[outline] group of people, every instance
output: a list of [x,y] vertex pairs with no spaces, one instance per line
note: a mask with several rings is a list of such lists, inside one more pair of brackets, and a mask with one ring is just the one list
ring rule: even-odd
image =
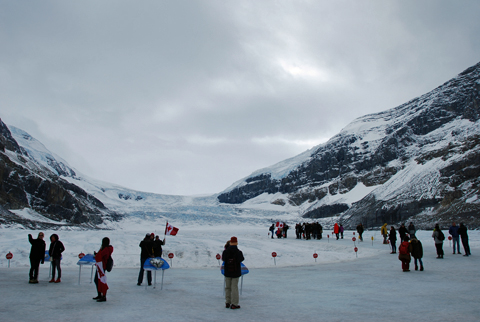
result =
[[[295,226],[296,239],[304,239],[306,240],[315,239],[319,240],[323,238],[323,227],[319,222],[307,223],[297,223]],[[342,224],[335,223],[334,225],[333,232],[337,240],[339,239],[343,239],[344,235],[344,228]],[[364,241],[362,235],[364,231],[363,224],[360,223],[356,228],[359,235],[360,241]],[[273,223],[270,228],[271,232],[275,227]],[[284,227],[289,227],[285,224],[284,222]],[[285,231],[284,237],[286,237],[286,233]],[[272,236],[273,239],[273,233]]]
[[[454,221],[449,229],[449,233],[453,242],[453,254],[461,254],[459,241],[461,236],[462,244],[464,248],[464,256],[471,256],[468,238],[467,228],[462,222],[458,227]],[[437,223],[431,237],[434,239],[437,253],[437,258],[444,258],[443,244],[445,237],[443,233],[438,224]]]
[[323,229],[322,225],[320,223],[316,222],[311,223],[307,223],[303,222],[305,223],[297,223],[295,226],[296,239],[303,239],[307,240],[314,239],[322,239]]
[[[222,256],[224,264],[226,308],[235,309],[240,309],[239,301],[238,284],[241,275],[241,263],[244,259],[243,254],[238,248],[238,241],[237,237],[231,237],[225,246]],[[407,229],[403,223],[398,230],[400,239],[399,254],[398,258],[402,263],[402,270],[408,273],[411,257],[414,258],[415,270],[424,271],[423,260],[423,247],[421,242],[417,239],[415,234],[416,230],[414,224],[410,223]],[[107,266],[113,252],[113,248],[108,237],[104,237],[99,252],[94,252],[97,271],[94,279],[97,291],[97,296],[92,298],[98,302],[105,302],[108,288],[106,276]],[[141,262],[137,285],[141,285],[143,281],[144,271],[143,265],[147,259],[162,256],[162,247],[166,242],[152,233],[146,235],[139,245],[141,249],[140,258]],[[30,258],[31,268],[29,274],[29,283],[38,283],[39,264],[44,263],[46,252],[46,244],[44,240],[44,233],[40,232],[36,240],[28,233],[28,238],[31,245]],[[50,245],[48,253],[52,266],[52,277],[49,283],[61,283],[61,262],[62,254],[65,249],[57,234],[51,234],[50,239]],[[455,221],[449,229],[449,233],[453,242],[453,254],[461,254],[459,242],[461,238],[465,256],[471,256],[468,240],[467,227],[462,223],[456,227]],[[297,223],[295,227],[297,239],[322,239],[323,227],[317,222],[312,223]],[[382,243],[391,245],[391,254],[397,254],[396,246],[397,236],[395,227],[391,225],[390,232],[387,231],[387,222],[381,228],[381,233],[384,239]],[[444,254],[443,248],[444,234],[437,223],[431,237],[435,240],[437,258],[443,258]],[[335,222],[334,229],[337,239],[343,238],[343,226]],[[277,234],[278,238],[287,237],[288,226],[284,223],[278,228],[281,232]],[[361,242],[364,228],[361,222],[356,228]],[[147,271],[148,286],[152,283],[151,271]],[[272,233],[275,229],[275,223],[269,228]],[[57,272],[57,279],[54,278]]]
[[277,224],[273,223],[272,224],[269,229],[269,234],[273,240],[274,238],[275,235],[278,238],[287,238],[287,233],[289,228],[290,228],[287,224],[283,222],[284,223],[277,222]]
[[[399,253],[398,259],[402,261],[402,269],[406,272],[410,271],[409,266],[412,257],[414,258],[415,270],[418,270],[417,260],[420,264],[420,271],[424,270],[422,259],[423,255],[423,248],[422,244],[415,235],[416,231],[414,224],[411,222],[407,228],[403,223],[398,230],[400,240]],[[464,248],[464,256],[471,256],[468,238],[467,227],[462,223],[458,227],[454,221],[449,229],[449,233],[453,242],[453,254],[461,254],[459,242],[461,236],[462,244]],[[391,254],[397,254],[397,249],[396,245],[397,237],[397,232],[394,226],[391,226],[390,231],[387,231],[387,224],[385,223],[381,228],[381,233],[384,239],[383,243],[391,245]],[[442,259],[444,256],[443,243],[445,239],[445,236],[440,227],[439,224],[436,224],[432,234],[436,248],[437,258]]]
[[[38,283],[38,275],[40,263],[43,264],[46,256],[46,244],[44,240],[44,233],[40,232],[35,240],[30,233],[28,234],[28,238],[31,245],[30,256],[29,255],[30,261],[29,283],[34,284]],[[62,254],[65,249],[64,245],[59,239],[58,234],[53,234],[49,237],[51,242],[49,248],[48,254],[50,258],[52,271],[51,273],[52,277],[50,283],[61,283],[61,262]],[[57,279],[54,279],[57,271]]]
[[[160,240],[159,235],[155,236],[155,233],[146,234],[146,235],[139,245],[141,249],[140,262],[140,271],[138,276],[137,285],[140,286],[142,285],[144,274],[144,264],[146,260],[150,258],[161,257],[162,255],[162,247],[166,240]],[[152,285],[152,276],[151,271],[147,271],[147,281],[149,286]]]
[[[92,298],[98,302],[105,302],[108,288],[105,272],[107,267],[108,260],[113,252],[113,248],[110,244],[109,238],[104,237],[99,252],[94,252],[96,264],[97,272],[94,279],[97,291],[97,297]],[[46,244],[44,240],[44,233],[40,232],[35,240],[30,233],[28,234],[28,238],[31,245],[30,256],[30,261],[31,267],[29,273],[29,284],[38,284],[39,265],[44,263],[46,255]],[[61,264],[62,254],[65,250],[63,243],[59,240],[59,236],[53,233],[50,237],[50,244],[48,253],[51,264],[51,275],[52,277],[49,283],[61,283]],[[55,279],[56,272],[58,277]]]

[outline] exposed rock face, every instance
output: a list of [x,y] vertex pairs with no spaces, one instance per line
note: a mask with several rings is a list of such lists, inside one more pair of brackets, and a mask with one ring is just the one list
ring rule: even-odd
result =
[[[375,226],[386,222],[395,223],[409,219],[431,216],[431,221],[440,220],[449,221],[453,218],[459,218],[478,226],[478,214],[480,210],[479,182],[480,162],[480,62],[432,91],[398,107],[384,112],[364,116],[354,121],[328,142],[313,149],[287,170],[278,171],[278,165],[258,171],[238,184],[217,196],[221,203],[242,203],[263,193],[283,193],[287,195],[290,203],[297,206],[302,205],[305,217],[314,218],[337,215],[346,228],[353,228],[362,220],[365,224]],[[370,188],[368,192],[355,200],[349,193],[361,186]],[[339,201],[341,196],[349,196],[349,202]]]
[[74,171],[52,158],[48,163],[52,168],[57,169],[57,174],[37,163],[28,154],[25,149],[21,148],[12,136],[7,126],[0,119],[0,204],[3,210],[2,221],[6,223],[18,222],[22,224],[29,223],[8,211],[19,209],[29,208],[51,220],[74,225],[81,225],[85,227],[94,227],[103,222],[104,218],[116,218],[116,214],[108,210],[100,201],[77,186],[62,179],[59,175],[74,175]]

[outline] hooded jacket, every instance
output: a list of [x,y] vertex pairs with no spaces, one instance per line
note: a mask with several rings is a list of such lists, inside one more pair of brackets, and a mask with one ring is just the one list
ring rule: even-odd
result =
[[381,228],[381,234],[383,235],[387,235],[388,233],[387,227],[387,223],[385,223]]
[[49,254],[52,259],[60,259],[62,255],[61,255],[65,248],[63,244],[59,239],[57,234],[54,234],[49,238],[54,237],[55,239],[55,241],[51,242],[49,249]]

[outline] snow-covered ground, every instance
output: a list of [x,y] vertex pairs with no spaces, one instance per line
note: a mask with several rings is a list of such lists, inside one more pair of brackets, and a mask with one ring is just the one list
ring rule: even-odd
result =
[[[28,284],[29,256],[30,245],[26,235],[31,232],[35,238],[39,231],[15,229],[0,229],[0,321],[32,321],[42,319],[53,321],[137,321],[146,319],[157,321],[343,321],[480,321],[479,299],[480,232],[469,231],[473,257],[453,255],[448,240],[444,243],[445,259],[437,259],[430,231],[422,231],[417,234],[423,243],[425,272],[403,273],[397,255],[391,255],[389,245],[383,245],[378,231],[367,231],[364,235],[364,242],[358,243],[358,259],[354,253],[353,232],[347,231],[343,240],[327,239],[325,232],[322,240],[296,240],[292,229],[287,239],[270,239],[267,228],[253,225],[195,226],[184,226],[171,223],[180,229],[178,236],[167,236],[164,253],[175,253],[171,268],[165,271],[163,289],[160,289],[161,273],[157,273],[157,288],[136,286],[139,264],[139,243],[146,233],[155,232],[163,238],[163,228],[138,228],[103,231],[56,231],[66,248],[62,262],[63,274],[61,284],[48,284],[48,264],[40,266],[40,284]],[[224,243],[232,236],[238,236],[240,249],[245,253],[245,265],[251,270],[244,278],[239,310],[224,309],[223,280],[215,255],[222,252]],[[79,252],[90,253],[99,248],[101,239],[106,236],[110,237],[114,250],[115,267],[108,275],[109,290],[106,303],[98,303],[90,299],[96,295],[94,284],[90,284],[90,269],[83,266],[80,286],[78,282],[79,268],[76,264]],[[14,255],[9,268],[5,255],[9,250]],[[274,262],[271,252],[275,252],[279,255]],[[316,252],[319,256],[316,263],[312,255]],[[54,232],[44,231],[47,237]]]

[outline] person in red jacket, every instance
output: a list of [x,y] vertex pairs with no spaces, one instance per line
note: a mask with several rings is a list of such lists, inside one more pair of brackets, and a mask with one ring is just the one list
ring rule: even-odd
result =
[[340,229],[338,223],[335,223],[334,226],[334,233],[336,236],[337,241],[339,239],[339,235]]
[[108,288],[106,274],[107,261],[113,252],[113,248],[110,244],[110,241],[108,237],[102,238],[102,245],[99,251],[94,253],[95,257],[97,272],[95,276],[95,282],[97,290],[98,296],[93,298],[99,302],[106,302],[106,295]]
[[409,264],[411,261],[411,257],[412,247],[410,243],[409,244],[409,240],[408,236],[405,236],[403,241],[402,242],[399,247],[399,254],[398,258],[402,261],[402,270],[405,272],[409,272]]

